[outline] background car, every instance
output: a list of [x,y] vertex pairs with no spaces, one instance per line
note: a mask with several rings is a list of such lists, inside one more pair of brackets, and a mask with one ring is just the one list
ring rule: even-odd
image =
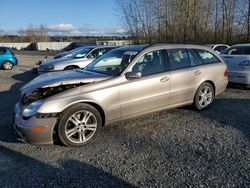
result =
[[227,49],[220,55],[224,60],[228,67],[229,75],[229,82],[234,83],[241,84],[249,86],[250,84],[250,44],[236,44],[238,45],[234,45]]
[[70,70],[79,68],[83,68],[86,66],[98,57],[104,54],[115,47],[111,46],[87,46],[81,48],[73,53],[72,55],[68,57],[50,60],[48,60],[40,65],[37,70],[38,74],[42,74],[44,73],[57,71]]
[[77,47],[79,48],[72,49],[72,50],[59,53],[54,56],[54,59],[57,59],[65,57],[71,57],[71,56],[79,51],[85,47]]
[[227,67],[221,58],[212,50],[206,47],[194,45],[169,45],[160,44],[156,45],[142,45],[128,46],[114,49],[89,64],[86,68],[77,70],[58,72],[54,74],[50,74],[42,75],[28,83],[21,88],[21,100],[16,106],[14,111],[15,115],[15,127],[18,133],[24,137],[29,143],[38,144],[49,144],[53,143],[53,138],[57,137],[67,146],[75,147],[84,145],[93,140],[102,127],[108,124],[121,120],[134,117],[151,112],[188,105],[193,105],[198,110],[202,110],[212,104],[214,97],[225,90],[228,82],[227,73]]
[[14,66],[18,64],[18,61],[14,54],[14,53],[10,48],[6,47],[0,47],[0,67],[6,70],[10,70],[13,69]]
[[229,45],[223,44],[208,44],[207,46],[211,48],[219,54],[223,51],[230,47]]

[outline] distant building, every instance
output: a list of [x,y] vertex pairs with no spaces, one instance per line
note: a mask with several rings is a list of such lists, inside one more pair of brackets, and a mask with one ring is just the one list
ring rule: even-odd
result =
[[132,44],[132,41],[130,40],[105,40],[101,41],[96,41],[97,45],[102,45],[117,46],[121,46],[128,45]]
[[72,48],[82,47],[85,46],[93,46],[97,45],[97,42],[94,40],[83,40],[85,41],[73,42],[72,44]]
[[50,50],[55,51],[66,50],[70,50],[74,48],[85,46],[105,45],[112,46],[120,46],[133,44],[131,40],[101,40],[103,41],[95,40],[83,40],[85,41],[73,42],[46,42],[26,43],[0,43],[0,46],[4,46],[12,48],[12,49],[21,50],[25,49],[30,50],[46,51]]

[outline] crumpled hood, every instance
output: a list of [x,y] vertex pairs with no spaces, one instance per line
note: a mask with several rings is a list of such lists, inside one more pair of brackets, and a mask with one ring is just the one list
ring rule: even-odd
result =
[[73,70],[58,72],[54,72],[41,75],[29,82],[20,89],[22,94],[26,94],[26,95],[30,94],[35,90],[39,88],[44,88],[53,87],[61,85],[77,84],[82,83],[88,83],[101,81],[106,79],[111,78],[111,76],[103,74],[88,71],[79,69],[77,70]]

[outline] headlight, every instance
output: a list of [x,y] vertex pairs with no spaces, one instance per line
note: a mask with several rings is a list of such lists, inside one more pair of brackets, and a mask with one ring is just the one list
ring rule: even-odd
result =
[[244,61],[239,64],[241,66],[250,66],[250,61]]
[[52,65],[41,65],[40,67],[41,69],[49,71],[50,70],[54,70],[54,66]]
[[25,117],[29,117],[33,116],[37,114],[37,110],[40,108],[43,103],[43,101],[41,100],[37,100],[39,101],[36,101],[30,104],[26,107],[24,109],[22,113],[22,116]]

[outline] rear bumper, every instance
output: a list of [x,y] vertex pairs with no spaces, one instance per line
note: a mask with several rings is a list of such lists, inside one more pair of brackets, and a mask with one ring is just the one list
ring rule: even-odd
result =
[[[24,141],[30,144],[41,145],[53,144],[53,134],[54,128],[57,122],[57,118],[38,118],[34,117],[34,116],[26,120],[24,120],[19,111],[14,111],[14,126],[15,130],[22,139]],[[39,130],[34,130],[34,128],[39,128],[42,127],[46,127],[45,129]]]
[[217,95],[223,92],[226,88],[228,84],[228,78],[225,77],[224,79],[220,80],[215,82],[215,95]]
[[14,56],[13,63],[15,66],[18,65],[18,59],[15,57]]
[[231,83],[235,83],[247,85],[250,85],[250,71],[246,72],[248,71],[240,71],[236,72],[236,71],[234,72],[230,71],[229,74],[229,82]]

